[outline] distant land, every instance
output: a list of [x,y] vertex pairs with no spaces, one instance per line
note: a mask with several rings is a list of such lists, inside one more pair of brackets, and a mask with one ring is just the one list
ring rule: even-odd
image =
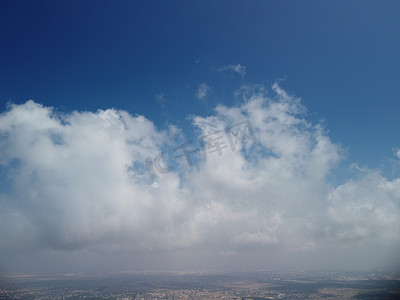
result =
[[400,274],[384,272],[341,272],[337,271],[323,272],[241,272],[237,273],[217,272],[141,272],[129,271],[97,275],[89,274],[27,275],[2,275],[0,281],[0,299],[119,299],[123,300],[134,299],[229,299],[251,300],[272,299],[400,299]]

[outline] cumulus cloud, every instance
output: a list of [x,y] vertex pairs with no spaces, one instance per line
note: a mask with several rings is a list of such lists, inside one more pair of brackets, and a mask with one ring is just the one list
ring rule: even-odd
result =
[[[328,179],[342,158],[341,148],[330,140],[325,129],[319,124],[313,124],[307,120],[307,112],[299,99],[289,94],[274,83],[271,96],[266,95],[265,89],[242,93],[242,104],[232,107],[220,105],[210,117],[192,116],[193,125],[206,143],[204,148],[189,153],[195,163],[192,168],[182,163],[169,172],[159,173],[152,187],[146,167],[146,159],[155,157],[166,148],[173,149],[180,145],[174,142],[181,134],[179,129],[172,126],[164,130],[157,129],[151,121],[142,116],[132,116],[128,112],[114,109],[85,112],[59,113],[54,109],[29,101],[22,105],[13,105],[0,116],[0,167],[7,184],[0,192],[0,253],[26,253],[30,251],[105,251],[109,253],[128,252],[135,256],[144,255],[150,264],[152,253],[190,253],[196,261],[206,260],[199,252],[231,259],[230,265],[251,251],[251,260],[256,267],[267,267],[273,263],[268,257],[273,257],[287,267],[283,261],[290,261],[290,266],[296,266],[292,259],[300,254],[327,260],[329,255],[336,258],[327,267],[336,267],[338,260],[359,267],[375,262],[379,266],[393,261],[396,257],[386,255],[390,249],[400,250],[400,179],[389,180],[378,172],[369,170],[359,170],[359,176],[338,186],[333,185]],[[170,163],[164,156],[160,163],[166,167]],[[356,255],[362,250],[371,261],[365,261],[365,256]],[[193,259],[186,264],[192,266]]]
[[210,90],[210,88],[207,84],[203,83],[201,84],[200,84],[196,93],[196,98],[200,100],[204,99],[207,95]]
[[228,71],[233,71],[237,73],[242,76],[245,76],[246,72],[246,66],[243,66],[239,64],[235,65],[231,64],[229,65],[228,65],[221,67],[221,68],[217,70],[221,72]]

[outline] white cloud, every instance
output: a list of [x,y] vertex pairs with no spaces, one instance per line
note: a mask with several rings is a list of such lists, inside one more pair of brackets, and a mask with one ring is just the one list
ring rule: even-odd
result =
[[400,149],[394,149],[394,155],[398,158],[400,159]]
[[237,73],[242,76],[245,76],[246,72],[246,66],[243,66],[239,64],[235,65],[231,64],[229,65],[228,65],[221,67],[221,68],[217,70],[221,72],[226,71],[233,71]]
[[[179,129],[172,126],[164,131],[157,130],[152,122],[142,116],[132,116],[127,112],[113,109],[90,112],[57,113],[51,108],[29,101],[22,105],[14,105],[0,116],[0,166],[4,179],[8,179],[8,188],[3,189],[0,195],[0,254],[23,253],[27,256],[30,251],[80,251],[116,253],[129,252],[143,259],[143,265],[150,264],[154,253],[189,253],[213,253],[225,258],[246,256],[250,250],[258,254],[250,259],[261,262],[256,267],[268,267],[268,256],[273,254],[284,267],[286,259],[304,253],[311,253],[314,258],[336,257],[334,262],[326,264],[333,268],[338,261],[356,267],[389,264],[396,257],[387,255],[389,249],[400,250],[400,179],[389,180],[380,174],[369,170],[359,170],[359,179],[350,180],[336,187],[327,179],[341,159],[341,149],[329,139],[323,127],[306,120],[306,111],[299,99],[289,95],[275,83],[273,99],[265,96],[262,89],[255,93],[243,92],[243,104],[234,107],[218,106],[214,115],[206,117],[193,116],[193,123],[205,136],[219,129],[225,146],[220,157],[217,152],[207,154],[207,160],[199,162],[191,168],[181,165],[167,174],[159,174],[158,180],[151,185],[144,162],[148,156],[154,157],[165,147],[175,148],[174,138],[181,134]],[[223,129],[249,119],[256,141],[246,137],[236,140],[235,151],[231,150]],[[371,260],[366,262],[363,256],[357,256],[361,248]]]
[[200,100],[204,99],[207,95],[210,90],[210,88],[207,84],[203,83],[201,84],[200,84],[198,89],[196,93],[196,98]]
[[328,208],[328,212],[333,222],[327,226],[327,233],[331,238],[334,237],[347,242],[354,240],[365,239],[369,239],[374,240],[379,239],[381,243],[399,239],[400,229],[400,218],[398,202],[400,198],[400,179],[396,179],[392,181],[388,180],[378,173],[367,170],[365,175],[360,181],[350,181],[338,187],[329,194],[330,207]]

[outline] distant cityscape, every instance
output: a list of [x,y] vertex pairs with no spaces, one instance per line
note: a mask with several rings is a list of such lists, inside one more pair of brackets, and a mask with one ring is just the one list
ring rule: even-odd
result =
[[342,272],[282,272],[246,272],[234,273],[216,272],[208,273],[186,272],[123,272],[99,275],[81,274],[47,275],[2,275],[0,281],[0,299],[118,299],[122,300],[169,299],[230,299],[251,300],[274,299],[400,299],[400,274],[383,272],[370,273]]

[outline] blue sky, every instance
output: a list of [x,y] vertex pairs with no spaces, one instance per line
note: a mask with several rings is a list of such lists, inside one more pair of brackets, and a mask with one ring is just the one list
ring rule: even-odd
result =
[[[94,258],[113,251],[105,246],[110,240],[127,249],[120,257],[129,257],[129,251],[155,250],[163,258],[147,255],[143,264],[133,264],[132,268],[173,268],[166,263],[179,251],[199,262],[209,261],[229,265],[254,251],[256,257],[263,257],[264,246],[278,262],[311,261],[318,257],[316,264],[331,267],[323,258],[327,251],[336,262],[345,254],[341,264],[382,255],[372,267],[392,265],[384,257],[394,258],[398,248],[400,173],[400,84],[400,2],[386,1],[21,1],[0,2],[0,107],[1,155],[0,214],[4,222],[0,236],[6,242],[0,249],[10,263],[5,269],[20,261],[12,255],[32,248],[41,262],[34,270],[46,265],[44,253],[52,252],[55,260],[47,263],[49,267],[57,261],[66,269],[72,259],[67,251],[82,251],[81,259],[90,252]],[[222,177],[214,178],[209,164],[198,159],[196,168],[182,168],[160,178],[158,190],[142,184],[140,172],[133,168],[149,154],[154,158],[159,151],[180,146],[173,141],[183,141],[211,129],[222,129],[247,118],[252,122],[259,143],[252,148],[244,143],[236,153],[211,162]],[[131,207],[127,198],[163,201],[162,208],[151,210],[139,200]],[[144,224],[142,228],[124,214],[131,209]],[[301,222],[305,229],[299,240],[291,235]],[[379,243],[386,249],[374,248],[361,256],[359,250]],[[351,243],[350,250],[333,248],[335,243]],[[244,199],[251,196],[249,211],[241,211]],[[158,224],[147,224],[145,216],[158,219]],[[113,265],[117,269],[126,266],[122,260]],[[69,228],[70,221],[84,229]],[[188,263],[175,268],[196,268]],[[90,200],[92,196],[103,200],[96,204]],[[212,242],[226,238],[226,245]],[[249,262],[249,269],[258,267],[257,263]],[[127,232],[133,239],[125,245]],[[273,199],[264,206],[264,196]],[[176,231],[159,230],[163,225]],[[198,246],[205,251],[199,254],[194,249]],[[207,253],[217,253],[211,260]],[[214,221],[205,226],[204,219]],[[25,270],[21,261],[19,270]]]
[[[194,113],[204,115],[218,103],[233,104],[232,92],[244,83],[271,84],[275,81],[283,79],[282,85],[291,92],[302,98],[312,118],[325,120],[333,140],[349,148],[350,157],[361,164],[377,168],[391,155],[391,148],[399,145],[400,90],[398,86],[400,75],[400,38],[399,5],[397,1],[308,1],[254,1],[250,4],[243,1],[176,1],[168,2],[152,1],[140,2],[122,1],[115,3],[108,1],[93,2],[9,1],[1,4],[1,50],[0,98],[2,110],[8,101],[21,104],[29,99],[64,110],[92,110],[114,107],[150,117],[158,126],[164,126],[165,122],[185,124],[186,115]],[[244,77],[216,72],[221,66],[238,63],[248,68]],[[212,89],[206,105],[196,100],[195,93],[200,83],[207,83]],[[156,95],[164,95],[165,102],[161,108]]]

